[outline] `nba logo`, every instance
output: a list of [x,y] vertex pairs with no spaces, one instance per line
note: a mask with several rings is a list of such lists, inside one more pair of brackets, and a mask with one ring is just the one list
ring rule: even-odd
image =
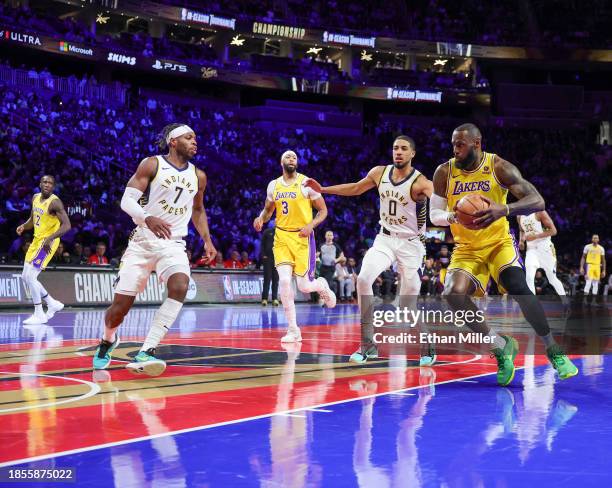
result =
[[230,277],[228,275],[224,275],[223,278],[223,284],[225,299],[229,301],[233,301],[234,297],[232,289]]

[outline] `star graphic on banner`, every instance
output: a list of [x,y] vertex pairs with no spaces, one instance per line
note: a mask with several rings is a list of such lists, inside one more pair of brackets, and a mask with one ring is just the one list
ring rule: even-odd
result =
[[434,61],[434,66],[440,65],[438,66],[444,66],[447,62],[449,60],[445,60],[439,59]]
[[316,47],[312,47],[308,49],[306,53],[309,54],[313,54],[318,55],[322,50],[322,48]]
[[239,35],[237,35],[233,37],[230,43],[230,45],[241,46],[244,44],[245,40],[246,39],[241,39]]
[[103,14],[98,14],[96,19],[96,23],[101,24],[106,24],[110,17],[104,17]]
[[360,59],[364,61],[372,61],[372,54],[368,54],[365,50],[362,50]]

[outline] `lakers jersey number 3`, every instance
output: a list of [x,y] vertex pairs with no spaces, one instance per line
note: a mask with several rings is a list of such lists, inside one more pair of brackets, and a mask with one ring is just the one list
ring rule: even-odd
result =
[[299,237],[299,231],[313,220],[313,209],[311,201],[321,196],[315,192],[302,186],[306,177],[300,173],[292,184],[287,184],[282,177],[272,181],[268,187],[268,198],[274,202],[276,211],[276,228],[273,249],[275,265],[287,264],[293,266],[294,274],[314,279],[316,252],[314,237],[314,232],[308,237]]

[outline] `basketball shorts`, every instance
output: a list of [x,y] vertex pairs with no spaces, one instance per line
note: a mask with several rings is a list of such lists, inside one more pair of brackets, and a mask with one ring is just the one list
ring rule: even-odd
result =
[[523,267],[522,260],[513,238],[509,236],[488,246],[476,249],[471,247],[458,245],[454,248],[448,268],[448,273],[458,270],[468,275],[476,287],[475,296],[484,296],[489,280],[492,277],[497,283],[499,288],[503,293],[503,289],[499,282],[499,276],[504,269],[512,266]]
[[413,238],[411,239],[386,235],[386,234],[379,233],[376,237],[371,249],[373,249],[387,255],[392,262],[397,262],[400,272],[409,269],[419,269],[423,264],[425,253],[425,249],[419,238]]
[[541,268],[545,270],[548,276],[549,272],[556,273],[556,263],[557,263],[554,245],[551,244],[533,248],[528,247],[526,252],[525,261],[525,267],[528,269],[536,268]]
[[595,281],[599,281],[601,278],[601,266],[599,265],[591,264],[587,264],[586,277],[589,280]]
[[277,227],[275,233],[273,248],[275,266],[286,264],[293,266],[293,273],[298,276],[307,276],[310,280],[314,280],[316,261],[316,249],[314,236],[314,232],[308,237],[300,237],[298,231],[293,232],[281,230]]
[[114,292],[125,295],[134,296],[144,291],[150,274],[155,271],[160,282],[166,282],[172,274],[183,273],[190,277],[190,268],[186,250],[185,240],[167,240],[163,239],[147,240],[132,239],[129,244],[121,260],[117,283]]
[[43,247],[44,237],[35,237],[33,241],[29,247],[24,260],[29,263],[34,267],[41,270],[44,270],[58,248],[60,242],[59,238],[54,239],[51,245],[50,252],[47,252]]

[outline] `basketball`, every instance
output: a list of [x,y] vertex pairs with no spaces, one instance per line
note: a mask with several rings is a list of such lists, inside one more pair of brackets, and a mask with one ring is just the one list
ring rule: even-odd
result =
[[463,226],[470,226],[474,225],[474,219],[473,215],[477,212],[489,208],[489,203],[479,194],[473,193],[465,196],[457,203],[456,212],[457,219]]

